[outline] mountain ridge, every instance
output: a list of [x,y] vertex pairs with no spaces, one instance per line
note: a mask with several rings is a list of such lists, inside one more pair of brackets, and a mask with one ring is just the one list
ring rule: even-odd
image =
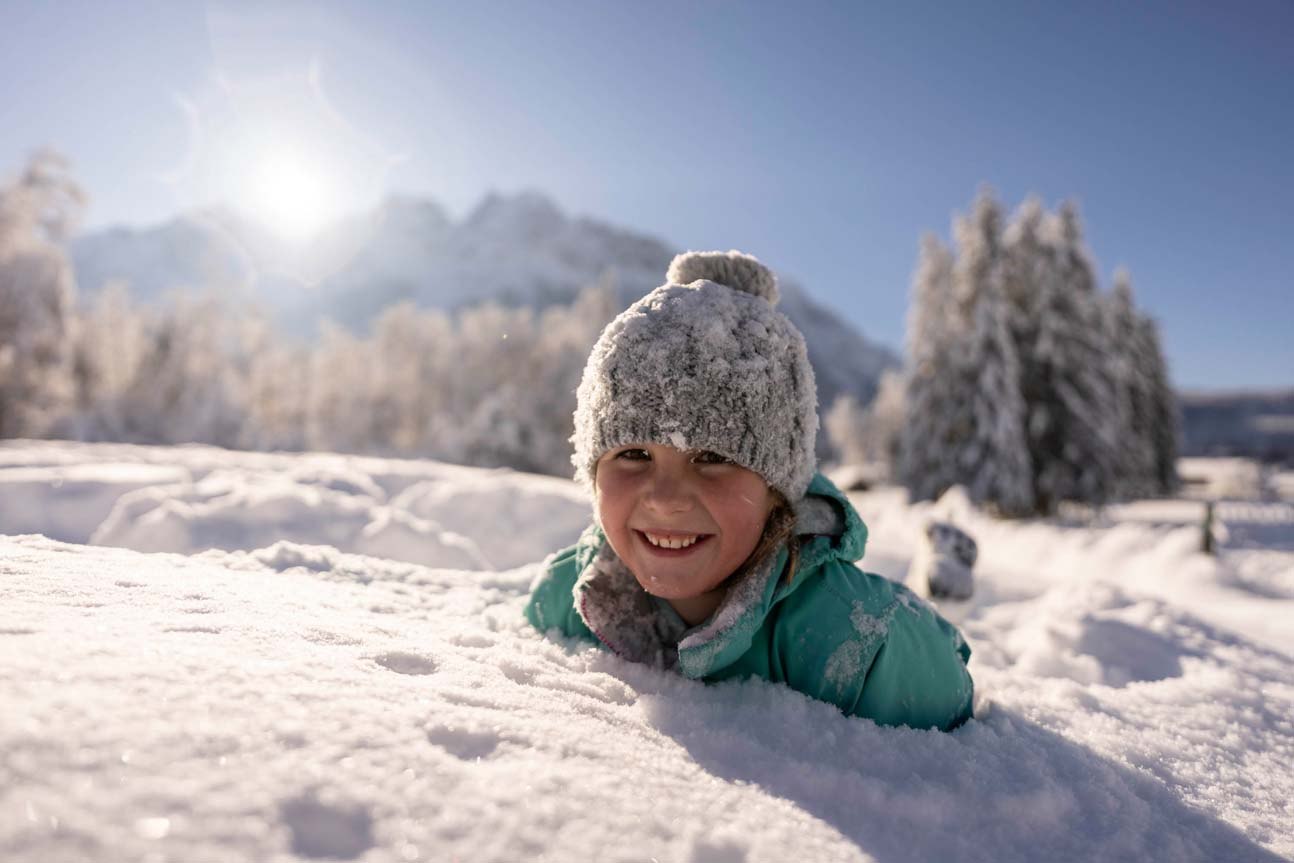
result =
[[[214,291],[231,302],[255,303],[267,309],[285,333],[304,339],[312,338],[325,317],[361,333],[382,309],[400,301],[450,311],[486,302],[540,308],[573,300],[580,290],[596,284],[612,285],[620,309],[662,283],[667,266],[678,250],[656,237],[585,216],[570,216],[543,192],[528,190],[512,194],[492,192],[456,221],[432,198],[393,195],[368,214],[341,219],[307,243],[294,245],[279,241],[269,232],[225,209],[183,215],[151,228],[104,228],[75,237],[70,249],[81,292],[91,296],[109,282],[124,282],[136,302],[157,303],[173,290]],[[849,392],[865,404],[873,395],[881,372],[900,363],[893,350],[873,342],[812,297],[795,280],[783,277],[781,310],[803,331],[818,380],[819,399],[824,411],[838,395]]]

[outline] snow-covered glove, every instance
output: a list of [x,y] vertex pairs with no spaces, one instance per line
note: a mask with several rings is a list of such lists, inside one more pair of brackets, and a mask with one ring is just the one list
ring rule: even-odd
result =
[[977,544],[971,536],[954,525],[944,522],[931,522],[926,529],[924,538],[914,556],[911,573],[908,580],[920,593],[934,599],[966,600],[972,596],[974,587],[973,568],[977,558]]

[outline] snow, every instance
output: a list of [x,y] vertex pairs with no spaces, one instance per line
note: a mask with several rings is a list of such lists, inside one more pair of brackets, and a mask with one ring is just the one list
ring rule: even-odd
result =
[[158,465],[105,462],[72,465],[0,467],[0,486],[6,493],[0,500],[0,523],[7,534],[41,533],[52,538],[83,543],[112,511],[118,500],[125,492],[186,482],[191,478],[183,467]]
[[[960,495],[909,507],[902,492],[883,488],[853,497],[871,532],[867,568],[901,579],[929,520],[951,521],[977,539],[976,596],[960,610],[977,686],[976,719],[951,734],[876,727],[782,687],[751,680],[708,686],[532,631],[520,614],[538,560],[576,534],[559,526],[582,501],[573,483],[518,474],[376,458],[233,453],[219,450],[8,442],[0,453],[0,695],[0,859],[8,861],[482,860],[835,861],[1104,859],[1270,861],[1294,855],[1294,547],[1222,543],[1217,558],[1198,553],[1200,525],[1187,516],[1134,519],[1107,512],[1095,521],[998,522],[981,515]],[[78,544],[30,534],[43,516],[49,532],[79,544],[97,535],[142,549]],[[458,536],[485,557],[468,568]],[[1294,528],[1272,517],[1273,537]]]
[[1232,457],[1200,458],[1193,457],[1180,459],[1181,476],[1189,494],[1196,497],[1209,498],[1223,498],[1237,496],[1251,496],[1258,493],[1261,485],[1261,470],[1259,465],[1251,459]]
[[571,482],[501,470],[487,470],[434,463],[323,454],[287,455],[229,452],[214,448],[59,443],[0,447],[0,534],[40,533],[64,541],[133,548],[140,551],[191,554],[208,549],[256,549],[284,540],[442,567],[476,569],[511,568],[535,559],[532,549],[555,549],[573,542],[590,520],[588,497]]

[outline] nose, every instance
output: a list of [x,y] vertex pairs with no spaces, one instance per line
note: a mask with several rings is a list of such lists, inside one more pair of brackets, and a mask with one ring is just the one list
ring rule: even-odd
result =
[[694,507],[693,493],[684,471],[669,465],[658,462],[654,467],[649,485],[644,500],[645,505],[653,511],[663,514],[674,514],[687,512]]

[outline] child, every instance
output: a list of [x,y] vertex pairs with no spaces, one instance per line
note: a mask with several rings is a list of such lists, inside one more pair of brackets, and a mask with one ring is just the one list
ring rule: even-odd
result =
[[680,254],[670,266],[666,282],[608,324],[589,358],[578,393],[573,456],[578,478],[594,493],[595,521],[575,545],[551,557],[534,586],[525,614],[536,628],[597,641],[620,656],[709,682],[753,676],[780,683],[880,724],[951,730],[971,716],[972,682],[965,666],[971,652],[957,631],[905,588],[852,565],[863,553],[867,530],[846,498],[815,470],[816,390],[802,335],[774,306],[779,296],[774,275],[753,257],[736,252]]

